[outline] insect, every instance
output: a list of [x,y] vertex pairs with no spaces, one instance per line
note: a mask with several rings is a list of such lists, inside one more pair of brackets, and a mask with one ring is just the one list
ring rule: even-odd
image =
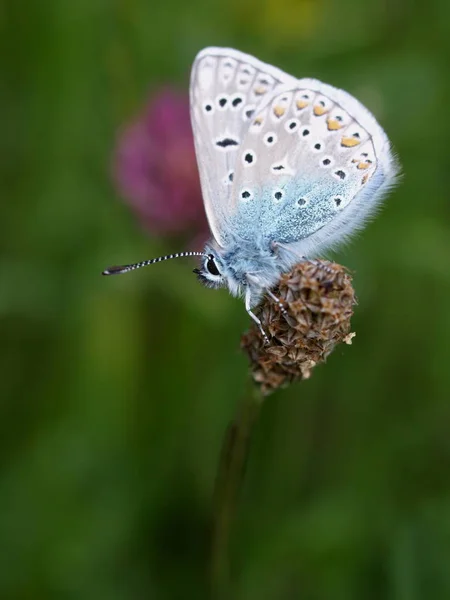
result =
[[205,285],[215,288],[227,286],[232,295],[244,297],[246,310],[262,330],[261,323],[252,310],[266,293],[270,295],[281,274],[303,259],[310,258],[344,240],[373,214],[384,195],[394,183],[399,169],[387,136],[372,114],[350,94],[314,79],[298,79],[237,50],[211,47],[200,51],[193,64],[190,88],[191,118],[204,204],[212,236],[203,252],[184,252],[106,270],[105,275],[123,273],[167,259],[188,256],[202,256],[201,267],[194,271]]

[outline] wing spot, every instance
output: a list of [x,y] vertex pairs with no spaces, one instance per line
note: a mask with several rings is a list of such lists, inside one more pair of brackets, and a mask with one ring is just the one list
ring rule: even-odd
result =
[[264,95],[267,91],[267,90],[268,89],[263,86],[259,86],[254,89],[254,93],[256,96],[260,96]]
[[247,151],[244,156],[244,165],[247,166],[248,166],[256,162],[256,157],[254,153],[250,151]]
[[360,170],[365,170],[369,168],[370,168],[373,163],[373,161],[372,160],[368,158],[368,153],[364,152],[365,153],[361,153],[359,157],[355,158],[352,159],[352,164],[355,164],[357,169]]
[[315,116],[321,116],[327,112],[328,112],[328,109],[326,109],[324,100],[323,102],[321,99],[316,106],[315,104],[313,111]]
[[280,164],[276,164],[271,167],[271,170],[276,173],[279,173],[285,170],[286,166],[281,163]]
[[365,170],[369,168],[373,163],[372,159],[367,158],[369,154],[365,153],[361,153],[360,158],[355,158],[350,161],[354,164],[356,164],[356,168],[359,170]]
[[230,171],[228,175],[228,179],[232,184],[234,177],[234,172],[232,171]]
[[279,105],[275,105],[273,108],[273,113],[277,118],[281,118],[285,113],[286,112],[285,108]]
[[240,197],[243,202],[246,202],[252,199],[253,195],[250,189],[243,189],[240,194]]
[[292,133],[295,132],[299,125],[299,121],[296,119],[291,119],[286,125],[286,130],[288,133]]
[[309,129],[305,128],[302,132],[302,136],[305,137],[309,135],[310,133]]
[[339,208],[341,205],[343,200],[342,198],[338,196],[333,198],[333,201],[336,207]]
[[320,143],[316,143],[315,145],[314,143],[314,150],[319,151],[322,149],[322,145]]
[[222,108],[226,106],[227,102],[227,99],[225,98],[220,98],[219,100],[219,104]]
[[341,169],[338,170],[334,172],[335,176],[340,179],[343,180],[346,178],[346,172]]
[[213,110],[213,106],[209,103],[207,103],[204,107],[205,112],[211,112]]
[[342,118],[338,117],[333,118],[329,117],[327,121],[327,127],[329,131],[335,131],[340,129],[344,126],[339,122],[342,121]]
[[247,119],[250,119],[253,115],[255,111],[254,109],[249,109],[245,111],[245,115]]
[[232,106],[236,108],[237,107],[243,102],[243,98],[239,96],[232,100]]
[[299,198],[296,202],[296,206],[300,208],[301,208],[307,205],[308,201],[307,198]]
[[341,146],[349,148],[356,146],[360,144],[360,140],[354,136],[352,137],[343,137],[341,140]]
[[267,146],[271,146],[276,143],[278,139],[275,133],[274,132],[270,132],[266,134],[264,138],[264,142]]
[[234,139],[226,137],[216,142],[216,146],[220,147],[221,148],[227,148],[236,146],[240,145],[238,141]]
[[282,200],[283,196],[284,195],[282,191],[278,190],[279,191],[274,192],[273,197],[275,202],[278,202]]
[[325,166],[325,167],[330,165],[331,163],[331,159],[329,158],[324,158],[322,161],[322,165]]

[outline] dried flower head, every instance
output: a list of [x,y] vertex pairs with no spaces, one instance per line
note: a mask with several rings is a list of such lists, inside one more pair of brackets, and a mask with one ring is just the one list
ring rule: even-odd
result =
[[305,261],[298,264],[288,273],[281,276],[277,289],[273,290],[287,312],[284,315],[274,298],[267,297],[261,307],[259,317],[265,330],[269,336],[270,342],[267,346],[259,329],[255,324],[242,338],[241,346],[249,356],[253,377],[265,395],[296,380],[310,378],[312,368],[324,361],[338,343],[343,342],[350,344],[353,336],[350,332],[350,320],[356,300],[350,275],[344,267],[328,261]]
[[166,88],[153,96],[142,113],[123,129],[119,136],[114,163],[114,177],[121,194],[129,203],[144,226],[153,233],[162,235],[175,234],[189,230],[201,239],[206,238],[207,226],[203,205],[189,114],[189,104],[188,95]]

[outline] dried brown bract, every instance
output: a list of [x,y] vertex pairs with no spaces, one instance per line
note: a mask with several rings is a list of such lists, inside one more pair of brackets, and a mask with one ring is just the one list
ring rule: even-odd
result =
[[252,326],[248,332],[242,336],[241,346],[249,356],[254,380],[260,385],[262,393],[266,395],[296,380],[310,378],[312,368],[324,361],[338,343],[344,342],[350,344],[353,336],[350,332],[350,321],[356,301],[351,278],[346,269],[340,265],[326,261],[318,260],[300,262],[289,273],[282,275],[277,288],[272,291],[280,300],[286,312],[282,312],[276,301],[267,296],[260,308],[259,317],[271,342],[266,346],[263,337],[257,326]]

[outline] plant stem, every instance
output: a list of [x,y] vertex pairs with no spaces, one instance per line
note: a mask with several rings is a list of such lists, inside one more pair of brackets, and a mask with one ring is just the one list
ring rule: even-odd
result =
[[231,583],[229,558],[231,530],[236,513],[238,497],[244,475],[250,447],[250,437],[262,403],[262,397],[258,389],[252,383],[252,388],[246,393],[237,408],[236,415],[227,428],[222,445],[214,492],[214,514],[212,548],[212,582],[213,598],[217,600],[230,600],[233,596],[231,592]]

